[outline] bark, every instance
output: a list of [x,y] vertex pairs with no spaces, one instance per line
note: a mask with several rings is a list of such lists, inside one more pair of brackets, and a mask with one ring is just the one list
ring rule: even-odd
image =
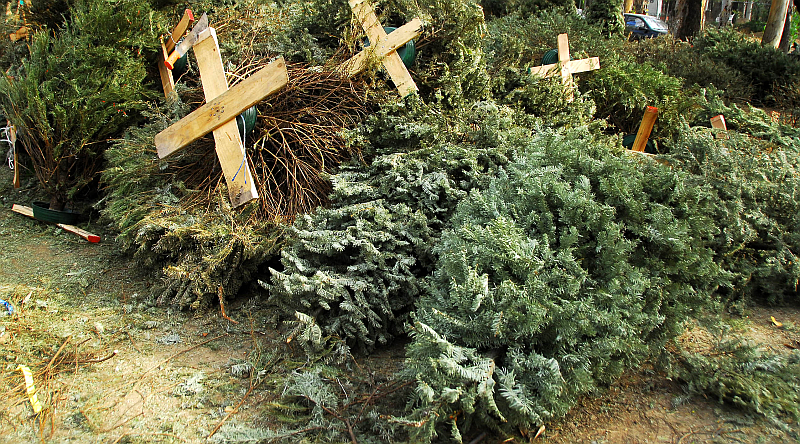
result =
[[791,39],[791,20],[793,12],[793,5],[788,5],[787,12],[783,30],[779,45],[780,50],[785,53],[789,53],[792,44]]
[[753,5],[753,1],[748,1],[750,2],[746,2],[745,6],[744,17],[744,21],[748,22],[751,20],[752,14]]
[[774,48],[778,48],[786,19],[786,14],[789,4],[789,0],[772,0],[771,6],[767,22],[761,44],[764,46],[770,46]]
[[634,1],[635,0],[624,0],[624,11],[625,13],[629,13],[633,11]]
[[730,16],[731,2],[728,0],[722,0],[721,5],[721,9],[719,17],[719,26],[724,27],[728,25],[728,21]]
[[690,41],[696,35],[703,30],[705,18],[705,10],[706,0],[678,0],[676,7],[675,16],[678,23],[675,33],[675,37],[682,40]]

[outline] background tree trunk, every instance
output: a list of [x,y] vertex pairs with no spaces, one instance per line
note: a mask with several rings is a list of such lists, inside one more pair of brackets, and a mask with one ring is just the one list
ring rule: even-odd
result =
[[731,13],[731,2],[728,0],[722,0],[721,5],[721,9],[719,19],[719,26],[724,27],[728,25],[729,18]]
[[624,6],[623,10],[625,13],[629,13],[633,11],[634,1],[635,0],[624,0]]
[[675,37],[679,39],[689,41],[704,28],[706,0],[678,0],[675,13],[678,24],[675,33]]
[[770,46],[774,48],[778,48],[786,19],[786,14],[790,0],[772,0],[772,2],[763,37],[761,42],[762,46]]
[[794,7],[790,4],[787,9],[786,17],[779,45],[779,49],[785,53],[789,52],[792,44],[791,39],[791,21]]
[[750,2],[746,2],[745,6],[744,15],[744,21],[747,22],[751,20],[753,4],[753,1],[748,1]]

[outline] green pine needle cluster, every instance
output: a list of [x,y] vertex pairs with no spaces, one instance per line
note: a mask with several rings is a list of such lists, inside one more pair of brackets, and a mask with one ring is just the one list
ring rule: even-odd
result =
[[684,187],[682,174],[657,163],[635,158],[614,147],[614,141],[590,136],[584,127],[562,132],[536,127],[528,145],[511,163],[501,169],[485,190],[474,190],[459,205],[435,250],[439,261],[415,312],[414,339],[408,350],[407,367],[419,384],[411,415],[404,419],[426,423],[416,431],[419,442],[428,442],[447,429],[457,437],[477,425],[508,434],[520,430],[535,430],[546,421],[562,415],[582,396],[593,393],[619,376],[624,370],[660,353],[666,341],[680,332],[686,319],[711,302],[711,293],[726,282],[726,275],[714,261],[713,253],[701,239],[714,233],[713,221],[703,215],[704,190]]

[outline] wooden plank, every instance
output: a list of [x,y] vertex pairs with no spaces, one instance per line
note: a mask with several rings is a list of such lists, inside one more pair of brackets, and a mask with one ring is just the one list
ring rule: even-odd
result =
[[[370,41],[378,44],[387,39],[387,35],[379,21],[372,7],[367,0],[349,0],[349,3],[358,21],[360,22]],[[396,51],[391,51],[384,58],[382,62],[389,75],[402,97],[418,90],[418,89],[411,76]]]
[[164,62],[166,59],[168,54],[165,45],[162,41],[161,46],[162,51],[159,55],[158,62],[157,62],[163,90],[166,98],[168,99],[171,93],[173,93],[175,84],[173,76],[172,71],[167,68]]
[[29,217],[34,218],[34,216],[32,208],[22,205],[17,204],[13,204],[12,207],[12,211]]
[[600,63],[598,57],[590,57],[592,58],[583,59],[572,61],[567,63],[567,66],[571,74],[574,74],[594,70],[600,69]]
[[[570,61],[565,65],[571,74],[575,74],[577,73],[600,69],[599,57],[590,57],[592,58]],[[533,67],[531,67],[529,73],[538,75],[544,77],[552,76],[551,72],[560,73],[559,64],[550,64],[548,65],[544,65]]]
[[658,108],[650,106],[647,106],[643,118],[641,122],[634,142],[631,149],[632,151],[643,152],[645,148],[656,120],[658,113]]
[[21,187],[20,172],[20,167],[18,161],[18,149],[16,146],[16,141],[17,139],[15,126],[11,125],[9,121],[10,128],[7,130],[8,140],[11,145],[13,149],[13,166],[14,166],[12,183],[15,190]]
[[56,225],[66,231],[70,232],[79,236],[92,243],[97,243],[101,240],[100,236],[91,233],[80,228],[71,225],[58,223]]
[[[240,138],[235,118],[233,118],[214,130],[215,148],[226,182],[233,207],[237,207],[259,197],[247,160],[246,152]],[[214,28],[207,28],[201,35],[194,47],[195,54],[207,103],[229,90]]]
[[712,127],[716,129],[721,130],[715,133],[715,138],[720,139],[727,139],[727,129],[726,122],[723,115],[720,114],[710,119]]
[[557,47],[558,57],[559,63],[564,64],[570,61],[571,57],[570,52],[568,40],[568,36],[566,33],[558,34],[557,41]]
[[194,21],[193,13],[190,9],[186,9],[183,16],[170,35],[166,40],[161,42],[161,51],[157,61],[163,90],[166,98],[169,98],[170,94],[174,91],[175,82],[171,71],[166,66],[164,62],[167,58],[169,54],[174,48],[177,41],[183,36]]
[[[72,225],[58,223],[57,226],[67,231],[77,235],[92,243],[97,243],[101,240],[100,236],[91,233],[87,231]],[[12,211],[35,219],[32,208],[23,205],[13,204],[12,207]]]
[[155,142],[159,158],[163,158],[171,154],[221,126],[268,96],[276,92],[288,83],[288,75],[285,60],[281,57],[241,82],[231,89],[226,91],[155,136]]
[[341,65],[341,69],[348,76],[353,76],[361,72],[368,66],[368,62],[371,57],[381,59],[391,52],[396,50],[421,34],[423,24],[419,18],[415,18],[410,22],[398,28],[394,31],[388,34],[387,38],[380,42],[376,45],[372,45],[348,60]]
[[190,9],[186,9],[181,19],[172,32],[170,36],[164,44],[167,54],[171,53],[177,43],[184,35],[194,21],[194,17],[192,12]]

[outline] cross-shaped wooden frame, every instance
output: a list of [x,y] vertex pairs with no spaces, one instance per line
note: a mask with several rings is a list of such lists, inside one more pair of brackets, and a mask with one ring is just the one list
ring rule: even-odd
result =
[[166,67],[164,62],[175,47],[176,43],[185,34],[187,29],[192,25],[194,18],[192,11],[190,9],[186,9],[182,18],[170,35],[169,39],[165,42],[161,40],[161,47],[162,51],[159,55],[158,64],[163,90],[166,98],[174,91],[175,83],[172,71]]
[[570,102],[574,99],[574,81],[572,74],[600,69],[599,57],[594,57],[571,61],[571,59],[567,34],[558,34],[558,58],[559,62],[555,64],[545,65],[530,68],[529,73],[539,75],[543,77],[550,77],[556,75],[560,75],[564,85],[570,88],[569,97]]
[[229,90],[216,35],[214,28],[208,28],[199,35],[197,43],[193,46],[207,103],[160,133],[154,138],[159,158],[166,157],[212,131],[214,135],[216,152],[220,162],[233,206],[237,207],[259,197],[248,163],[246,152],[241,140],[235,118],[249,108],[286,85],[288,81],[288,74],[284,58],[279,58],[238,84]]
[[349,76],[357,75],[367,67],[370,57],[375,57],[380,60],[402,97],[419,90],[396,50],[417,36],[422,32],[422,20],[416,18],[387,35],[368,0],[349,0],[350,6],[366,33],[371,45],[341,65],[341,69]]

